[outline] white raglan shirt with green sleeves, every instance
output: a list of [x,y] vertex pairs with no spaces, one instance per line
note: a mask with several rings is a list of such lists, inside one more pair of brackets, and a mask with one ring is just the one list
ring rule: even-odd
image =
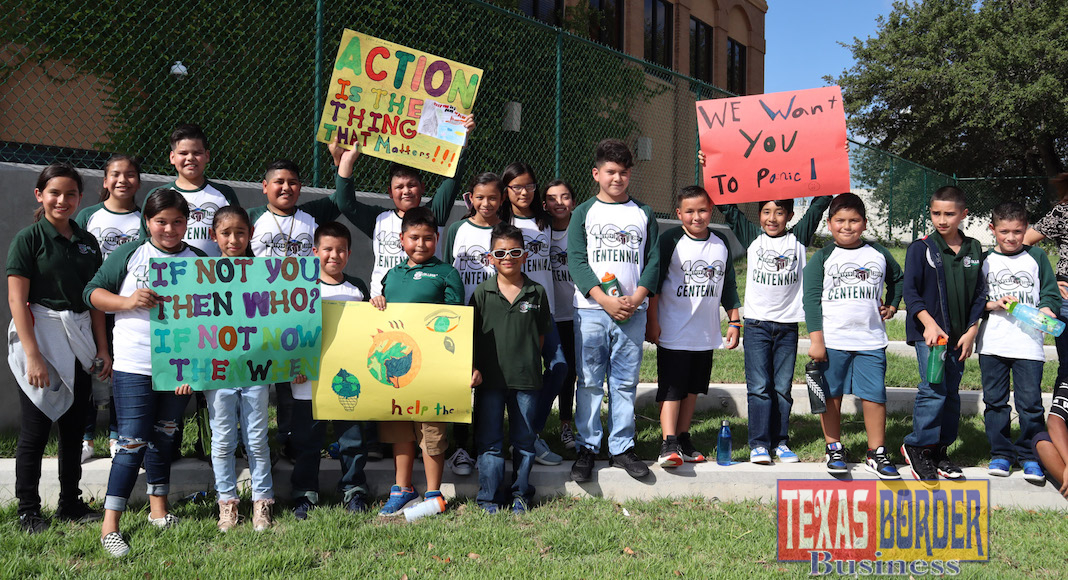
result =
[[[319,286],[321,294],[321,300],[348,301],[362,302],[368,299],[368,292],[363,280],[345,274],[343,283],[337,284],[330,284],[319,280]],[[312,400],[312,384],[310,380],[303,383],[291,382],[291,388],[294,399],[308,401]]]
[[282,215],[274,212],[266,205],[251,209],[248,213],[255,230],[249,244],[255,257],[291,256],[309,256],[313,254],[314,240],[314,233],[318,225],[335,220],[345,211],[351,211],[356,208],[354,187],[351,179],[337,178],[335,191],[331,196],[318,198],[298,205],[292,215]]
[[450,225],[445,236],[442,260],[452,265],[459,273],[464,286],[464,304],[469,303],[475,289],[479,284],[495,274],[495,270],[487,255],[490,250],[492,227],[480,226],[473,223],[468,218]]
[[[846,351],[862,351],[883,349],[888,345],[888,338],[879,308],[883,304],[896,307],[901,300],[904,278],[903,271],[886,248],[876,243],[864,242],[858,247],[850,249],[831,244],[817,251],[808,262],[803,273],[805,319],[809,332],[822,330],[825,346],[830,349]],[[884,302],[884,284],[886,289]]]
[[[189,205],[190,215],[188,220],[186,233],[183,239],[186,243],[200,250],[210,257],[217,257],[221,255],[217,243],[212,240],[209,233],[213,223],[215,213],[223,207],[230,205],[241,206],[233,189],[226,185],[217,183],[207,180],[202,188],[195,190],[185,190],[178,187],[175,180],[154,189],[149,194],[160,189],[173,189],[179,192]],[[141,236],[147,237],[146,232],[142,231]]]
[[[94,289],[101,288],[123,297],[131,296],[138,289],[149,288],[151,271],[149,265],[150,258],[191,258],[204,257],[204,253],[195,247],[188,245],[178,252],[170,253],[157,248],[146,238],[122,246],[113,252],[97,272],[84,291],[83,296],[87,304],[91,304],[89,299]],[[113,369],[121,372],[152,376],[151,357],[152,339],[150,331],[149,309],[140,308],[133,310],[116,312],[113,339],[114,358]],[[194,267],[190,261],[190,270]]]
[[513,224],[522,232],[524,239],[524,247],[527,251],[527,257],[521,271],[533,281],[543,286],[547,295],[551,313],[555,315],[555,299],[553,277],[550,256],[551,226],[539,228],[535,218],[529,218],[518,216],[513,216]]
[[567,230],[553,230],[551,231],[550,248],[550,262],[553,276],[554,320],[559,322],[574,320],[574,304],[575,284],[570,275],[567,252],[568,234]]
[[690,237],[681,226],[667,230],[658,240],[659,266],[659,287],[657,291],[657,315],[660,328],[659,346],[673,350],[700,351],[723,348],[723,339],[720,328],[721,308],[732,309],[740,306],[730,251],[726,241],[710,229],[706,229],[707,237],[703,240]]
[[[568,259],[570,274],[575,283],[574,306],[580,309],[602,309],[597,301],[587,296],[592,288],[599,285],[607,273],[613,274],[620,285],[624,295],[632,295],[640,285],[654,294],[658,275],[656,244],[658,225],[652,210],[649,206],[631,198],[621,203],[604,202],[594,197],[579,205],[573,213],[568,230]],[[639,307],[647,308],[647,300]]]
[[141,213],[139,209],[121,213],[112,212],[102,202],[81,210],[75,220],[78,224],[96,238],[101,250],[102,258],[106,259],[115,249],[124,244],[138,240],[141,223]]
[[[1009,256],[993,250],[987,252],[982,268],[982,274],[987,283],[987,301],[996,301],[1010,294],[1022,303],[1038,308],[1049,307],[1055,312],[1060,311],[1060,296],[1053,270],[1045,253],[1037,247],[1026,246],[1017,253]],[[1045,361],[1043,345],[1044,333],[1021,322],[1005,310],[989,311],[986,321],[981,322],[976,349],[979,354],[1015,359]]]

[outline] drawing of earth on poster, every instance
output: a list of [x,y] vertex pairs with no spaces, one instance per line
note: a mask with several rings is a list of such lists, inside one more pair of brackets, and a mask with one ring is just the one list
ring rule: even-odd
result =
[[323,301],[323,346],[318,381],[313,381],[313,416],[322,420],[428,421],[470,423],[472,411],[470,381],[472,360],[473,310],[469,307],[422,304],[391,304],[382,312],[365,302]]

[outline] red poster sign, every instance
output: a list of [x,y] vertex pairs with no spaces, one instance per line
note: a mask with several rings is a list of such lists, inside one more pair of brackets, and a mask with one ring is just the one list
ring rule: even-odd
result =
[[840,86],[702,101],[696,103],[701,150],[707,158],[703,173],[705,187],[715,204],[794,198],[842,193],[850,190],[849,166],[845,119]]

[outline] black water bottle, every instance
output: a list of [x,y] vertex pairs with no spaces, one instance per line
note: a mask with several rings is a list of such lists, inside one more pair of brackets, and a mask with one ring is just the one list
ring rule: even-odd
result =
[[814,360],[810,360],[805,367],[805,376],[811,411],[814,414],[822,414],[827,411],[826,400],[827,388],[825,376],[818,362]]

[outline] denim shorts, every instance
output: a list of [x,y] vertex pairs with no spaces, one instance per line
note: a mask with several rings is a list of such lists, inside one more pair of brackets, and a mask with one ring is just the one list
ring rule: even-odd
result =
[[844,351],[827,348],[828,363],[825,375],[830,398],[840,398],[845,394],[852,394],[863,400],[878,403],[886,403],[885,377],[887,362],[885,349],[861,351]]

